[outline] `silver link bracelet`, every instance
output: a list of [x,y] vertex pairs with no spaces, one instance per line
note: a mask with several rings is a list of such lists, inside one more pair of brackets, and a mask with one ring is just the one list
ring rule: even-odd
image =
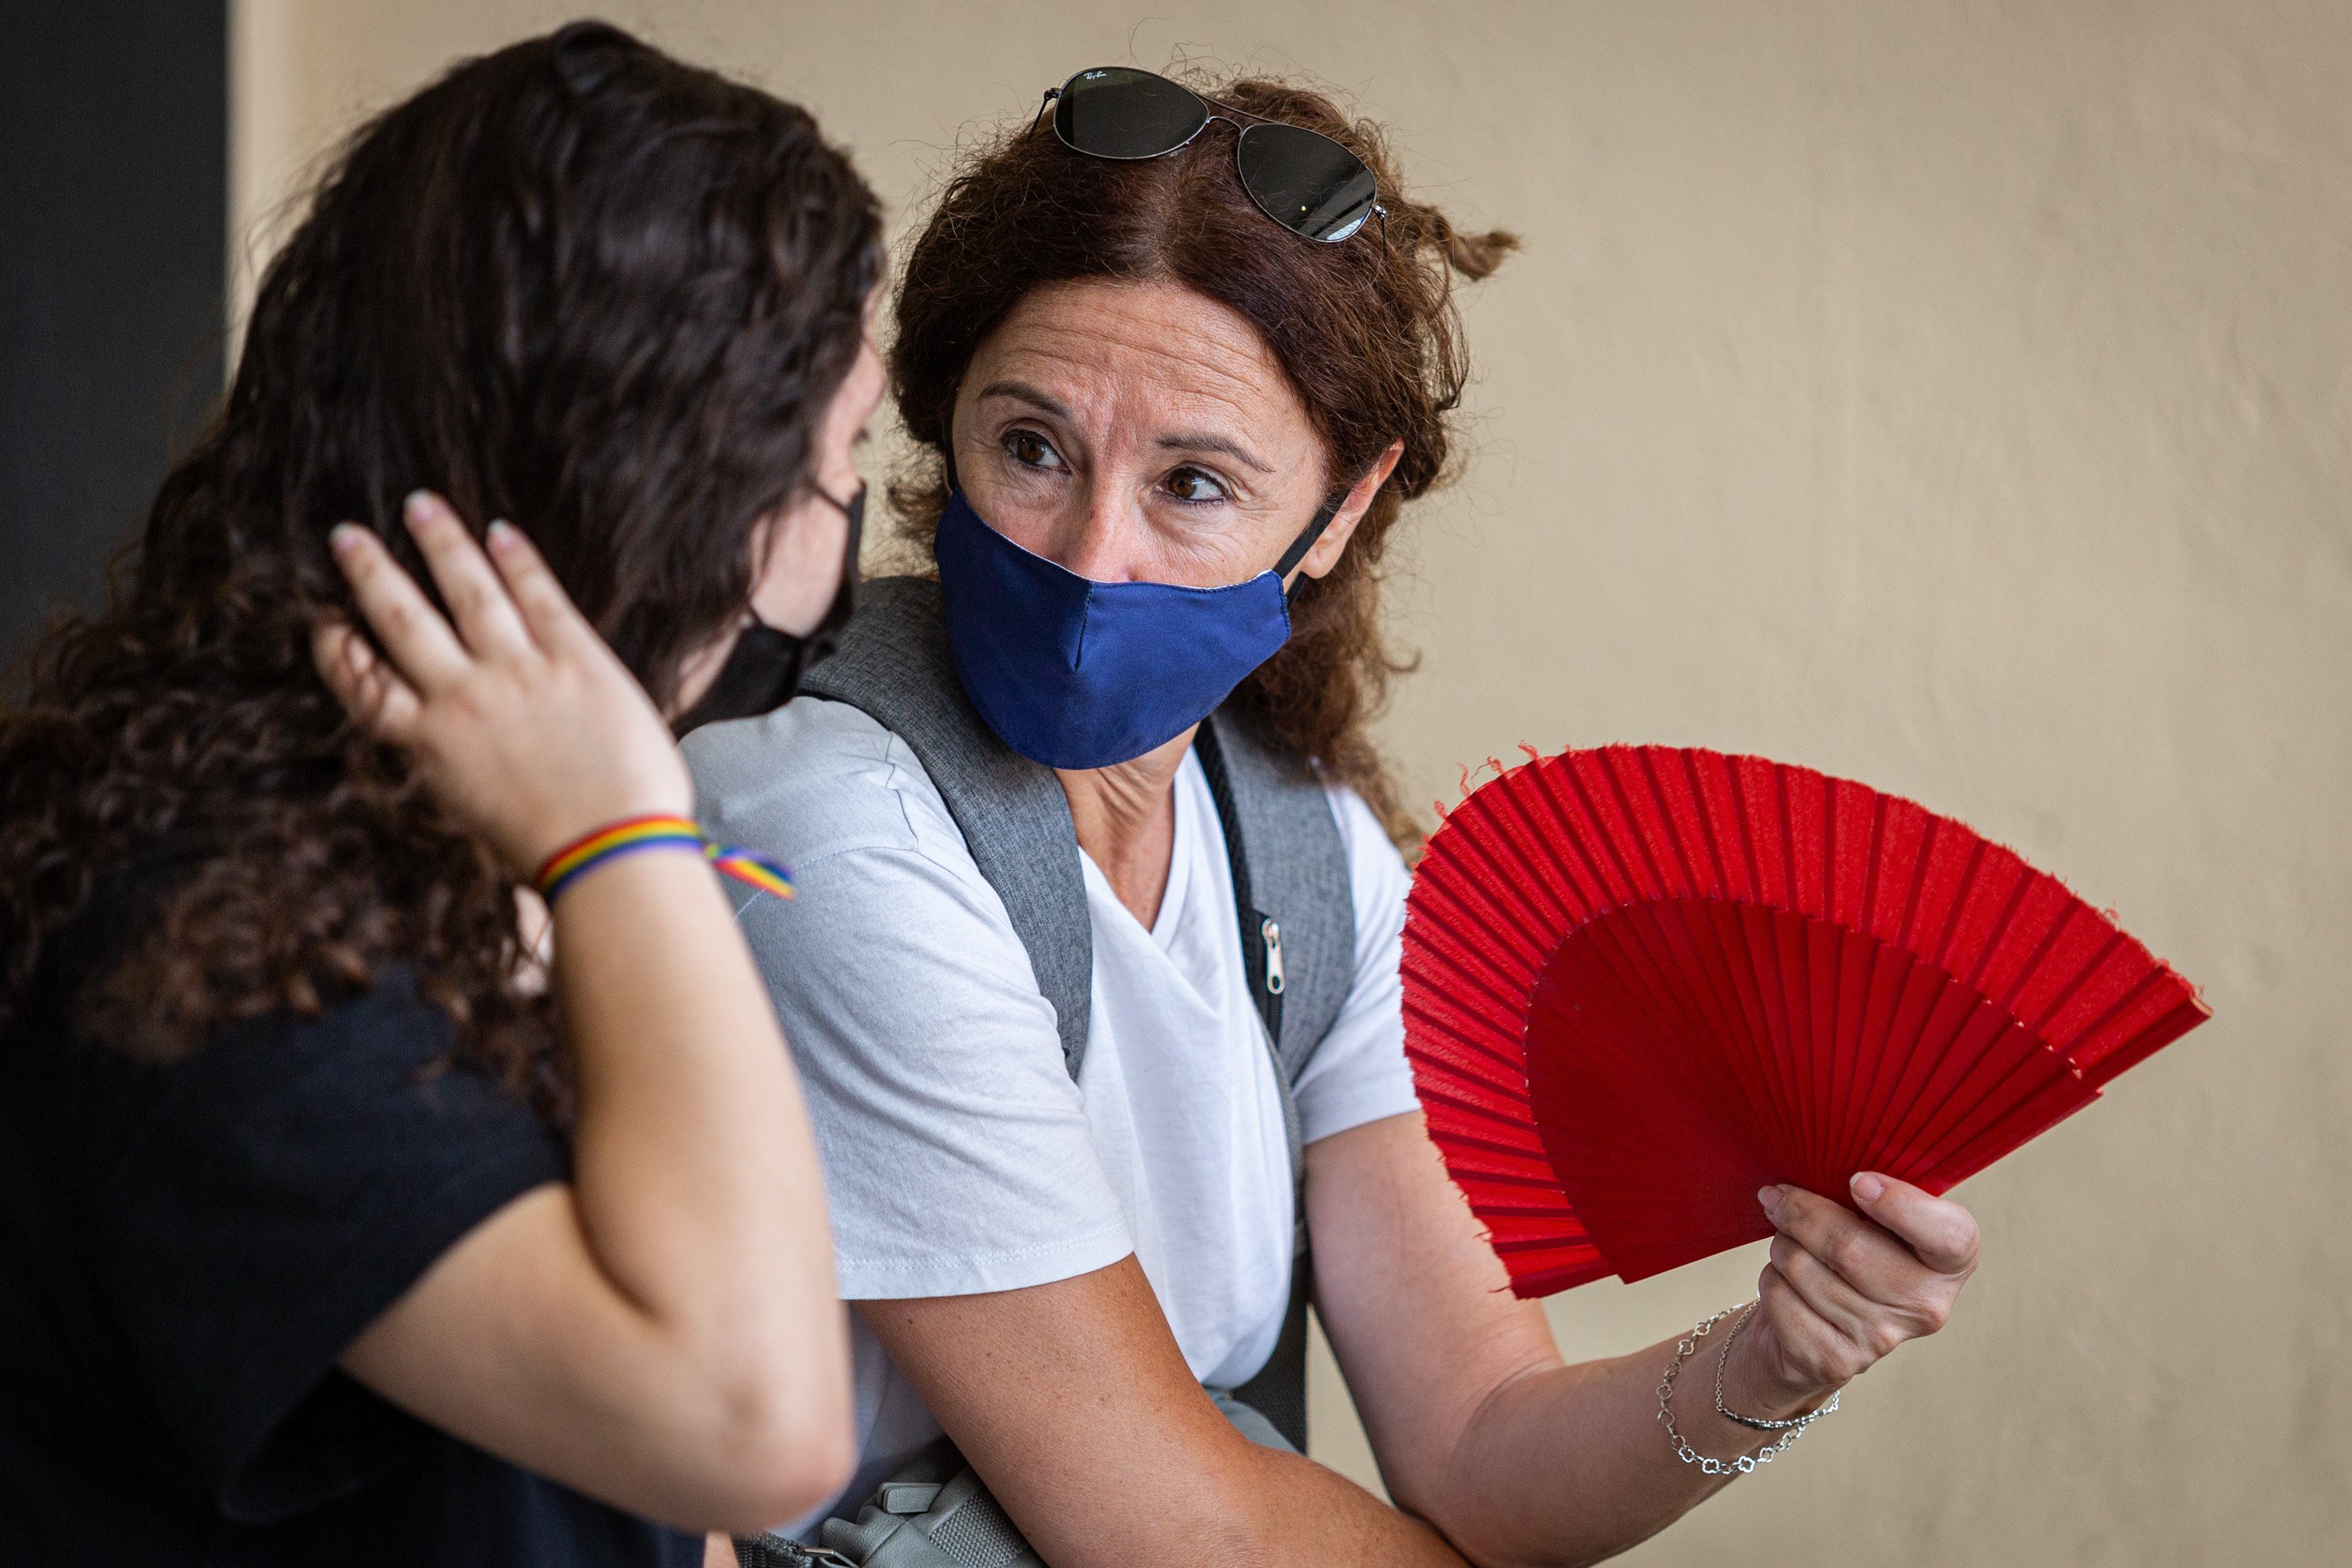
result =
[[[1665,1431],[1675,1454],[1683,1463],[1696,1466],[1704,1476],[1748,1475],[1784,1452],[1812,1422],[1838,1408],[1836,1394],[1826,1405],[1799,1416],[1779,1421],[1742,1415],[1725,1409],[1722,1397],[1722,1383],[1731,1342],[1760,1303],[1751,1302],[1743,1307],[1728,1308],[1696,1324],[1689,1335],[1680,1340],[1658,1387],[1659,1401],[1658,1420]],[[1673,1393],[1683,1363],[1698,1351],[1700,1342],[1736,1312],[1740,1319],[1725,1337],[1717,1358],[1715,1380],[1715,1408],[1726,1418],[1755,1429],[1777,1431],[1780,1435],[1755,1451],[1726,1461],[1698,1453],[1679,1432],[1672,1410]]]
[[1750,1303],[1725,1337],[1717,1357],[1714,1383],[1714,1407],[1717,1415],[1730,1421],[1755,1430],[1801,1432],[1809,1425],[1838,1408],[1840,1392],[1834,1392],[1826,1405],[1795,1417],[1777,1420],[1752,1416],[1728,1410],[1724,1404],[1723,1386],[1726,1364],[1732,1344],[1760,1308],[1759,1300]]

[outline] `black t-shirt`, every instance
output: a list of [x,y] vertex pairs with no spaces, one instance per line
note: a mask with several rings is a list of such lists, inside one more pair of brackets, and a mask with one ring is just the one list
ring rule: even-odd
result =
[[159,1066],[68,1037],[54,1006],[37,1008],[0,1038],[0,1561],[11,1564],[636,1564],[698,1563],[700,1542],[627,1516],[476,1449],[396,1410],[335,1367],[348,1343],[459,1237],[516,1195],[567,1174],[565,1146],[530,1110],[484,1076],[450,1060],[448,1022],[399,973],[313,1022],[277,1016],[226,1029],[182,1059]]

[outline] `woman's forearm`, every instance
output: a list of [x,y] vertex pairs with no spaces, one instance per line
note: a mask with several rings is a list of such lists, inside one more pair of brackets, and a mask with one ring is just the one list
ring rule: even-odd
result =
[[[725,897],[709,868],[688,854],[636,853],[599,868],[567,889],[556,905],[554,980],[574,1055],[579,1100],[574,1181],[585,1243],[614,1288],[719,1390],[758,1420],[791,1419],[827,1455],[846,1462],[845,1318],[836,1300],[820,1170],[782,1038]],[[782,1400],[792,1414],[761,1408]]]
[[[1511,1297],[1502,1268],[1414,1115],[1365,1124],[1307,1147],[1308,1211],[1316,1242],[1318,1309],[1398,1506],[1431,1522],[1468,1559],[1491,1568],[1595,1562],[1632,1546],[1679,1517],[1724,1484],[1677,1460],[1658,1419],[1658,1385],[1676,1347],[1673,1341],[1609,1360],[1563,1366],[1539,1308]],[[1723,1459],[1753,1448],[1761,1435],[1713,1414],[1714,1356],[1727,1340],[1711,1335],[1681,1370],[1675,1409],[1678,1428],[1699,1453]],[[1741,1334],[1727,1368],[1726,1404],[1755,1416],[1783,1417],[1804,1392],[1758,1375],[1755,1331]]]
[[1336,1472],[1297,1456],[1261,1450],[1252,1456],[1258,1463],[1257,1486],[1248,1503],[1236,1509],[1231,1557],[1189,1557],[1172,1549],[1154,1562],[1229,1561],[1273,1564],[1342,1563],[1365,1568],[1463,1568],[1463,1555],[1428,1523],[1391,1507]]
[[[1466,1427],[1449,1467],[1439,1512],[1454,1543],[1484,1568],[1548,1568],[1601,1561],[1645,1540],[1728,1484],[1729,1477],[1708,1477],[1676,1457],[1659,1421],[1659,1384],[1678,1343],[1673,1340],[1622,1357],[1533,1371],[1495,1390]],[[1675,1426],[1697,1453],[1721,1459],[1754,1450],[1768,1436],[1717,1415],[1713,1397],[1715,1358],[1722,1342],[1710,1337],[1685,1363],[1673,1397]],[[1795,1408],[1748,1389],[1741,1359],[1729,1365],[1725,1401],[1730,1407],[1771,1419],[1793,1414]]]

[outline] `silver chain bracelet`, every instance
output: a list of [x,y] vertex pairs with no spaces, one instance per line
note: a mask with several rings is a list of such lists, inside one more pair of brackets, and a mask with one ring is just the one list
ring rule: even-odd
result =
[[1714,1407],[1717,1415],[1730,1421],[1755,1430],[1799,1432],[1821,1417],[1834,1412],[1838,1407],[1840,1394],[1834,1391],[1826,1405],[1795,1417],[1777,1420],[1751,1416],[1728,1410],[1724,1404],[1723,1388],[1726,1364],[1732,1344],[1760,1308],[1760,1300],[1749,1304],[1727,1334],[1717,1356],[1714,1383]]
[[[1721,1395],[1722,1370],[1734,1337],[1759,1303],[1752,1302],[1744,1307],[1728,1308],[1696,1324],[1689,1335],[1680,1340],[1658,1387],[1659,1401],[1658,1420],[1664,1428],[1675,1456],[1684,1463],[1696,1466],[1704,1476],[1748,1475],[1784,1452],[1813,1420],[1836,1409],[1836,1395],[1822,1408],[1786,1421],[1775,1422],[1738,1415],[1724,1409]],[[1780,1435],[1754,1452],[1722,1460],[1698,1453],[1679,1432],[1672,1410],[1673,1394],[1681,1367],[1718,1324],[1735,1313],[1742,1314],[1741,1321],[1723,1340],[1716,1373],[1716,1408],[1729,1419],[1753,1427],[1778,1430]]]

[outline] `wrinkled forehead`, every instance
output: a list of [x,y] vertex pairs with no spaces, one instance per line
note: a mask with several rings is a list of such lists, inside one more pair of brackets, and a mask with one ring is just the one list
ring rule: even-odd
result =
[[1285,372],[1254,325],[1231,308],[1171,281],[1128,283],[1091,280],[1047,285],[1027,295],[981,344],[966,374],[967,396],[1007,397],[1009,388],[1038,394],[1058,405],[1076,432],[1101,445],[1149,444],[1173,430],[1204,429],[1264,447],[1270,459],[1295,462],[1316,447],[1312,423]]

